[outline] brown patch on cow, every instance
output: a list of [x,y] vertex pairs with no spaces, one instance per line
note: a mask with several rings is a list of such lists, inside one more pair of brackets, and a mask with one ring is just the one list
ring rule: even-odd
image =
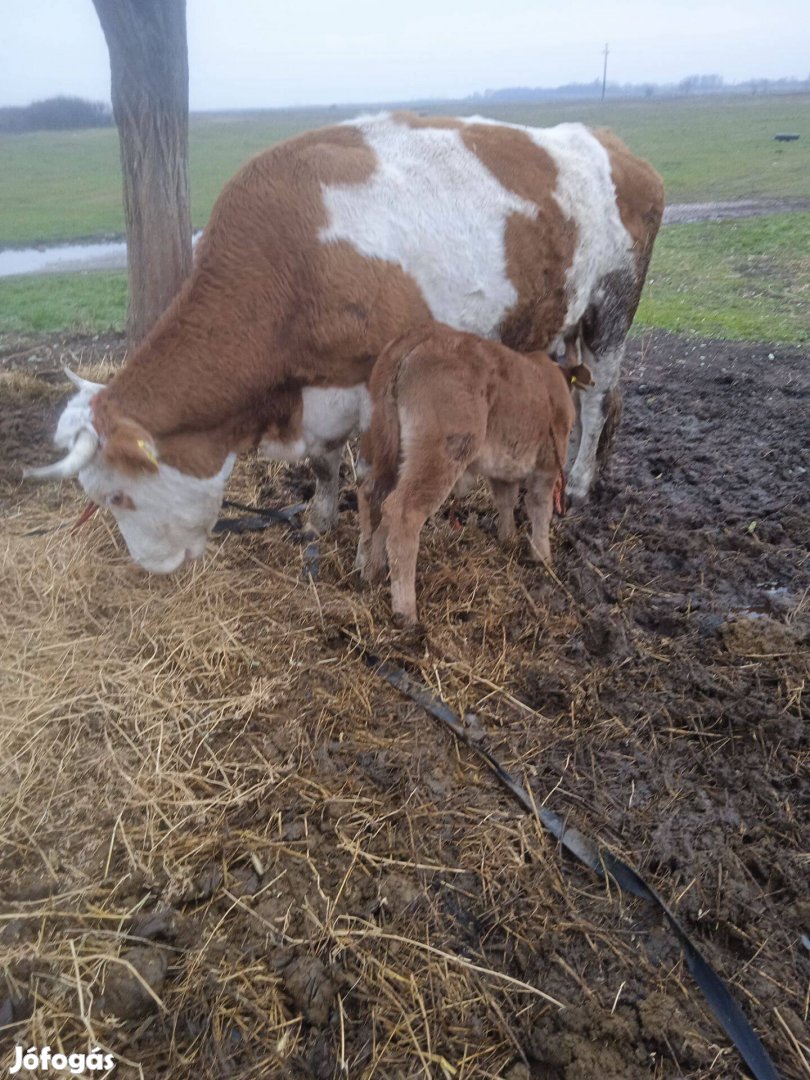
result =
[[518,299],[514,307],[504,318],[500,327],[500,338],[505,345],[519,351],[531,351],[548,348],[563,326],[568,305],[566,285],[566,276],[572,260],[576,237],[576,225],[571,221],[565,221],[560,211],[556,221],[554,211],[543,207],[538,217],[532,221],[519,214],[512,215],[508,221],[506,234],[507,272],[518,293]]
[[94,425],[101,438],[101,453],[106,464],[130,476],[138,476],[158,472],[157,450],[150,434],[143,426],[130,418],[121,416],[113,409],[105,408],[103,402],[99,401],[94,411]]
[[549,152],[536,145],[526,133],[518,130],[482,124],[464,125],[462,139],[467,147],[505,188],[538,206],[538,214],[534,218],[518,213],[512,215],[507,224],[505,243],[508,274],[518,293],[518,302],[501,324],[500,335],[503,343],[520,351],[545,350],[562,327],[567,309],[566,277],[573,260],[577,237],[576,222],[565,217],[553,195],[558,179],[557,167]]
[[369,179],[377,167],[378,161],[376,153],[366,142],[360,129],[351,125],[340,125],[313,130],[284,141],[254,157],[230,182],[223,191],[223,196],[232,184],[237,189],[250,184],[254,178],[264,180],[273,186],[279,177],[290,180],[301,171],[301,178],[308,189],[313,173],[322,183],[337,184],[361,184]]
[[421,116],[406,110],[398,110],[391,114],[393,120],[397,123],[413,129],[424,128],[451,130],[457,130],[465,126],[461,119],[449,117],[443,117]]
[[642,286],[652,252],[652,246],[662,219],[664,204],[664,190],[662,178],[649,163],[633,155],[619,138],[610,129],[599,129],[592,132],[608,153],[616,194],[616,200],[622,223],[632,237],[638,275]]

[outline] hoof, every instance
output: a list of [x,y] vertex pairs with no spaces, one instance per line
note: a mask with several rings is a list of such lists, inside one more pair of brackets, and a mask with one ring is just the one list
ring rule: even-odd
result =
[[392,621],[394,628],[416,638],[421,638],[425,636],[426,630],[425,626],[416,618],[412,618],[400,612],[395,612],[392,617]]
[[313,499],[309,506],[306,519],[308,528],[313,530],[319,534],[327,533],[333,530],[338,524],[338,513],[336,507],[326,507],[319,503],[318,499]]
[[337,518],[321,516],[317,514],[311,513],[307,517],[307,528],[315,533],[319,536],[329,533],[337,526]]
[[423,623],[418,621],[397,622],[395,616],[394,627],[389,636],[389,645],[394,648],[422,648],[427,642],[427,630]]
[[579,487],[574,487],[568,486],[564,493],[563,500],[563,504],[567,510],[574,510],[583,505],[588,501],[589,495],[589,488],[583,489]]

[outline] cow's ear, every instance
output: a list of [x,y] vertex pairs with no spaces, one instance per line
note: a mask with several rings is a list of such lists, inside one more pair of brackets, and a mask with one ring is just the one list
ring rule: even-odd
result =
[[158,459],[156,447],[149,433],[139,423],[125,418],[116,420],[104,439],[102,452],[105,463],[110,467],[130,475],[140,475],[158,472]]
[[571,385],[583,389],[593,385],[594,381],[591,371],[586,365],[581,364],[567,370],[569,381]]

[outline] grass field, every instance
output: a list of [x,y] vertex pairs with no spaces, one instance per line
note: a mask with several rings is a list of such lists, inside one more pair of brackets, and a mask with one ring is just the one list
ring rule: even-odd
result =
[[[687,99],[593,104],[469,106],[501,120],[540,125],[576,120],[610,126],[665,176],[668,203],[750,197],[792,197],[810,195],[810,96],[784,97]],[[662,230],[636,326],[695,332],[707,336],[795,343],[810,341],[810,214],[791,214],[748,221],[671,226]],[[4,167],[0,178],[0,247],[121,234],[123,229],[117,139],[115,129],[0,137]],[[122,329],[127,296],[123,273],[0,279],[0,334]],[[191,165],[194,226],[203,227],[222,185],[252,153],[304,129],[345,118],[358,110],[345,108],[195,115],[191,117]],[[777,130],[795,130],[804,136],[798,143],[778,144],[772,140]],[[458,102],[431,107],[434,112],[465,112]]]
[[810,342],[810,213],[795,213],[719,223],[675,225],[664,228],[659,237],[635,325],[636,329],[655,327],[709,337],[800,344]]
[[112,272],[70,273],[39,276],[32,275],[0,279],[0,334],[33,334],[65,331],[90,334],[108,330],[124,330],[127,300],[127,280],[125,271]]

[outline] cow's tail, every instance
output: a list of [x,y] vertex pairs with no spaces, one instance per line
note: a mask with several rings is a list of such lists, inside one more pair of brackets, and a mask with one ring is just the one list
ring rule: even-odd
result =
[[555,434],[553,420],[549,425],[549,435],[553,449],[558,472],[553,495],[554,509],[559,516],[564,516],[567,509],[566,495],[565,490],[566,480],[563,456]]

